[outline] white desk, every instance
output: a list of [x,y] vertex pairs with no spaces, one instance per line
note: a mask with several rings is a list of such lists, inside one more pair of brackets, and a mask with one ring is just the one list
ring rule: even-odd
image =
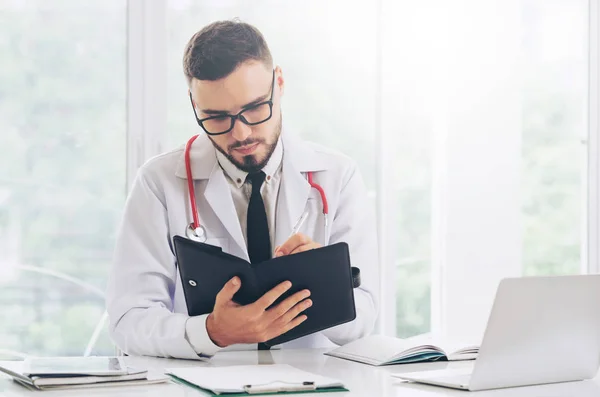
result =
[[[350,388],[350,393],[320,393],[315,396],[350,397],[358,396],[371,397],[385,396],[414,397],[458,396],[467,397],[471,395],[477,397],[521,397],[525,396],[566,397],[600,397],[600,376],[591,381],[587,381],[479,392],[473,393],[430,386],[405,383],[388,375],[392,372],[405,372],[469,366],[474,362],[432,363],[375,367],[322,355],[323,350],[307,350],[252,351],[219,353],[208,363],[184,360],[173,360],[144,357],[125,357],[129,365],[160,370],[168,367],[215,366],[285,363],[309,371],[340,379]],[[173,397],[186,397],[205,396],[206,394],[191,388],[172,383],[158,385],[85,389],[65,391],[43,392],[29,391],[8,378],[0,376],[0,396],[29,396],[35,394],[48,397],[59,396],[112,397],[116,396]]]

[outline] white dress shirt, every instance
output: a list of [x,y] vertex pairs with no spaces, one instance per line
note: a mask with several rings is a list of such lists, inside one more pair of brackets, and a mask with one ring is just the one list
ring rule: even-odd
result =
[[[247,214],[249,202],[252,190],[252,184],[246,180],[248,173],[243,171],[238,168],[225,156],[221,152],[217,151],[216,153],[218,161],[225,174],[231,190],[231,193],[245,241],[247,247]],[[262,170],[266,175],[264,182],[261,188],[261,194],[265,207],[268,223],[271,247],[274,251],[275,221],[275,217],[277,200],[281,178],[281,167],[283,155],[283,147],[279,140],[268,162]]]

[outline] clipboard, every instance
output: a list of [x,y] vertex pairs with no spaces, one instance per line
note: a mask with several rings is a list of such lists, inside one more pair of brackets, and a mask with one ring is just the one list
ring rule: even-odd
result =
[[280,283],[287,280],[292,281],[292,287],[277,300],[273,305],[277,304],[297,292],[306,289],[311,291],[312,306],[303,312],[308,318],[302,324],[284,334],[264,343],[269,346],[274,346],[338,325],[354,320],[356,316],[353,288],[360,285],[360,273],[358,269],[351,266],[348,244],[342,242],[303,252],[271,259],[261,263],[253,265],[243,259],[224,252],[218,247],[198,242],[179,236],[174,236],[174,246],[189,316],[196,316],[212,312],[217,294],[228,281],[236,275],[241,279],[241,288],[233,297],[234,301],[242,305],[250,304]]
[[[203,367],[189,368],[167,369],[166,373],[176,383],[199,390],[211,396],[226,396],[230,397],[243,396],[314,393],[337,392],[349,391],[340,381],[303,371],[288,365],[275,364],[264,366],[244,366],[201,368]],[[253,372],[257,382],[253,384],[237,384],[235,379],[249,372]],[[220,377],[227,377],[231,379],[225,383],[214,380]],[[242,381],[248,383],[248,377]],[[298,379],[308,379],[303,381]]]
[[[284,388],[279,387],[277,384],[269,385],[245,385],[245,392],[229,393],[223,393],[217,394],[208,389],[205,389],[189,382],[172,375],[170,375],[171,380],[175,383],[201,391],[207,395],[215,397],[217,396],[238,397],[257,395],[275,395],[296,394],[319,393],[347,392],[350,390],[344,387],[318,388],[313,384],[308,386],[301,384],[290,384]],[[305,383],[312,383],[310,382],[302,382]]]

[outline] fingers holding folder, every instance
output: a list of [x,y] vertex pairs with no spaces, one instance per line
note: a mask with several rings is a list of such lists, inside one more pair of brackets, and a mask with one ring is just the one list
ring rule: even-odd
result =
[[300,313],[312,306],[312,302],[309,298],[311,292],[305,289],[295,293],[279,303],[275,304],[292,286],[291,282],[287,281],[281,283],[266,293],[253,303],[246,305],[240,305],[232,299],[241,287],[241,281],[238,277],[234,277],[223,287],[216,297],[214,309],[207,319],[206,327],[209,336],[216,345],[223,347],[240,343],[257,343],[267,341],[283,334],[296,327],[306,320],[307,316]]
[[[356,315],[353,289],[360,285],[360,272],[351,266],[348,244],[341,242],[318,248],[297,252],[299,247],[310,247],[310,243],[284,248],[284,255],[254,265],[245,260],[203,243],[193,241],[176,235],[173,240],[189,316],[207,315],[206,328],[210,337],[216,345],[227,346],[231,344],[264,342],[268,346],[279,345],[322,330],[354,320]],[[290,244],[297,240],[303,242],[300,234],[290,239]]]

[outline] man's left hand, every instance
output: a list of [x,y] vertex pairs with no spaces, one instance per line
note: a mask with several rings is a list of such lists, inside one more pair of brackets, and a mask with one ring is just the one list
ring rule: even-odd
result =
[[315,242],[307,236],[301,233],[297,233],[290,237],[285,243],[280,246],[276,247],[274,253],[274,257],[278,257],[297,253],[302,252],[313,249],[322,247],[322,245]]

